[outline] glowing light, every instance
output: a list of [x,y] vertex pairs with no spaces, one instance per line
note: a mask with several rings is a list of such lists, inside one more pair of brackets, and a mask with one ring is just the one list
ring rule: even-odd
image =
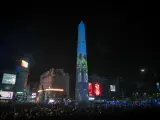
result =
[[90,102],[91,101],[96,99],[93,97],[89,97]]
[[17,92],[17,94],[22,94],[24,92]]
[[3,76],[2,80],[2,84],[10,84],[14,85],[16,81],[16,76],[17,75],[13,74],[4,73]]
[[144,69],[139,70],[142,72],[143,72],[147,71]]
[[110,85],[110,91],[112,92],[116,92],[116,88],[115,85]]
[[12,99],[13,97],[13,92],[5,91],[0,91],[0,95],[1,95],[0,99]]
[[159,82],[157,82],[156,85],[159,86]]
[[50,98],[49,103],[52,103],[56,100],[51,99]]
[[[65,90],[63,89],[45,89],[45,91],[56,91],[63,92]],[[42,92],[42,90],[38,90],[38,92]]]
[[32,93],[31,99],[32,98],[36,98],[36,93]]
[[101,93],[100,88],[100,84],[99,83],[95,83],[94,86],[94,93],[96,96],[100,96]]
[[23,60],[22,59],[21,65],[22,67],[27,68],[28,68],[28,62],[27,62]]
[[92,83],[88,83],[88,90],[89,96],[92,96]]

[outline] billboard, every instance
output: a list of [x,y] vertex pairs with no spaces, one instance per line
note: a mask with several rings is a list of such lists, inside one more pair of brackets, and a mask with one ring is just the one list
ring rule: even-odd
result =
[[101,96],[102,94],[102,87],[100,83],[96,82],[94,83],[88,83],[88,92],[89,96]]
[[93,89],[92,83],[88,83],[88,91],[90,97],[91,95],[92,97],[93,93],[92,87]]
[[0,97],[1,95],[0,99],[12,99],[13,97],[13,92],[5,91],[0,91]]
[[112,92],[116,92],[116,88],[115,85],[110,85],[110,91]]
[[13,74],[4,73],[3,76],[2,80],[2,84],[10,84],[14,85],[16,81],[16,76],[17,75]]
[[96,96],[100,96],[102,94],[101,91],[101,87],[100,83],[96,82],[95,84],[94,82],[94,95]]
[[22,67],[27,68],[28,68],[28,62],[27,62],[23,60],[22,59],[21,65]]

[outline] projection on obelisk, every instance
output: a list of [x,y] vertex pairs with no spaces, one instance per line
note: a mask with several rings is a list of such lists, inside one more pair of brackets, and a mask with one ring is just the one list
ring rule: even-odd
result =
[[76,75],[76,85],[75,96],[75,100],[79,102],[82,101],[88,101],[88,71],[87,58],[86,45],[85,30],[85,26],[83,22],[81,22],[78,27],[78,43],[77,54],[77,58]]

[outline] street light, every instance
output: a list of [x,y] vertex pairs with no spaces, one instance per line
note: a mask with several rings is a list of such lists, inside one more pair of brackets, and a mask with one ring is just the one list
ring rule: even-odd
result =
[[144,69],[139,70],[144,73],[146,70]]

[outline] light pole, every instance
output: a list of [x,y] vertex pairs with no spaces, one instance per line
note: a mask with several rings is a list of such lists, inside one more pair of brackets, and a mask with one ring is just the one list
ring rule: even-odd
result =
[[141,93],[142,91],[141,92],[142,88],[142,86],[145,84],[143,84],[146,80],[146,75],[147,69],[145,68],[141,68],[140,71],[140,79],[141,79],[139,83],[138,84],[137,89],[138,87],[138,91],[136,91]]
[[141,74],[143,81],[145,81],[146,73],[147,73],[147,69],[146,68],[142,68],[141,70],[140,68],[140,72],[142,75]]

